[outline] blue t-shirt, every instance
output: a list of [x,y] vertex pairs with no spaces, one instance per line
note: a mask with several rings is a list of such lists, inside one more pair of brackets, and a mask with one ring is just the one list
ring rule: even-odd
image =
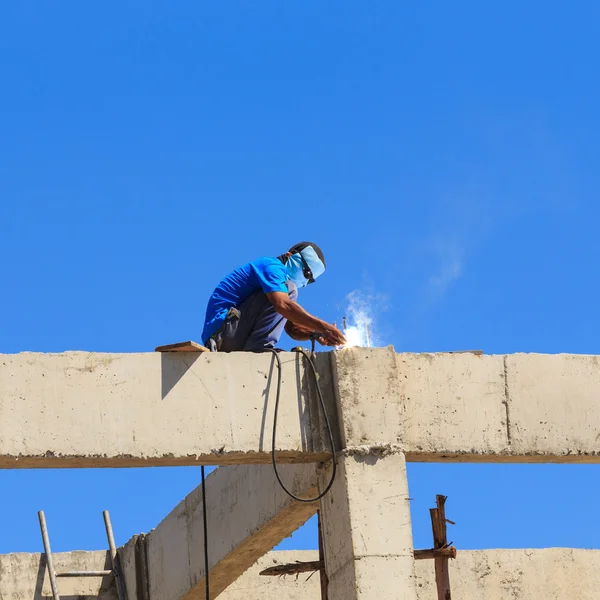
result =
[[212,294],[208,302],[202,339],[204,344],[219,330],[231,307],[238,307],[251,295],[260,288],[264,293],[275,292],[289,293],[286,282],[288,278],[286,267],[278,258],[263,257],[236,269],[230,273],[221,281]]

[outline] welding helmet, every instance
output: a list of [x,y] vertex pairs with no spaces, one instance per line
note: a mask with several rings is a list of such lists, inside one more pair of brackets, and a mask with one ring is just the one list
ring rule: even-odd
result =
[[304,287],[309,284],[314,282],[325,270],[326,265],[323,253],[317,245],[309,242],[303,242],[291,248],[289,251],[292,254],[284,261],[289,279],[298,287]]

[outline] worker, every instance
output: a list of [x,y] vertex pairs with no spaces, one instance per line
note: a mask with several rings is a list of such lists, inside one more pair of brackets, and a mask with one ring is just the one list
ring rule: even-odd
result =
[[302,242],[294,246],[286,253],[278,257],[264,257],[246,264],[229,273],[214,290],[208,302],[202,339],[203,343],[213,351],[227,352],[238,351],[262,351],[266,349],[274,349],[284,331],[295,340],[304,341],[314,337],[323,345],[342,346],[346,340],[337,327],[309,314],[297,303],[298,289],[312,283],[325,271],[326,265],[323,253],[317,245],[311,242]]

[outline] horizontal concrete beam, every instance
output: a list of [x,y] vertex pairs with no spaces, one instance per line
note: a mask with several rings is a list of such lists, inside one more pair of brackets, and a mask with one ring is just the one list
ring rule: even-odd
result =
[[600,360],[598,356],[521,354],[507,355],[439,354],[395,354],[392,348],[366,350],[349,350],[332,354],[334,378],[344,445],[349,448],[378,447],[385,451],[386,446],[397,445],[405,450],[407,460],[415,462],[555,462],[600,463]]
[[[62,354],[34,354],[0,355],[0,468],[81,467],[116,467],[205,464],[212,465],[270,462],[271,437],[276,386],[276,369],[271,355],[246,353],[227,354],[185,353],[105,354],[82,352],[69,352]],[[303,364],[297,354],[283,354],[282,390],[277,433],[279,462],[313,462],[325,459],[329,456],[311,430]]]
[[[292,500],[277,483],[271,465],[243,465],[216,469],[207,477],[206,484],[210,579],[211,597],[216,597],[262,556],[308,520],[318,510],[318,503],[303,503]],[[140,538],[135,539],[119,550],[119,558],[123,566],[128,598],[145,597],[140,591],[143,587],[148,590],[150,600],[205,599],[204,545],[202,490],[200,486],[194,490],[153,530],[142,539],[143,543],[140,548]],[[314,465],[282,465],[281,476],[287,487],[302,497],[315,495],[317,485],[317,473]]]
[[[0,468],[67,467],[95,467],[269,463],[276,379],[271,356],[244,353],[102,354],[78,353],[0,355]],[[327,405],[341,422],[341,448],[398,445],[410,461],[517,462],[600,462],[600,402],[600,364],[597,356],[520,354],[500,356],[461,354],[397,354],[391,349],[352,349],[318,355],[318,369]],[[318,462],[330,457],[310,379],[297,355],[282,353],[283,380],[277,443],[280,462]]]
[[[38,553],[14,553],[0,555],[0,599],[5,600],[46,600],[53,597],[46,565],[45,555]],[[110,576],[100,578],[96,577],[78,578],[60,578],[58,582],[61,598],[66,600],[76,598],[80,600],[118,600],[114,578]],[[110,557],[106,551],[96,551],[92,552],[76,551],[67,553],[53,553],[54,567],[59,572],[73,571],[110,570]]]

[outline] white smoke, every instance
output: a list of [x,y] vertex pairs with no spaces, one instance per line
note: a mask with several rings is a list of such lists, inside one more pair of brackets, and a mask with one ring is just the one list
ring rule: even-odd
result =
[[375,314],[380,311],[385,309],[385,299],[382,295],[368,294],[364,293],[359,290],[355,290],[346,297],[348,304],[345,314],[346,320],[344,334],[348,343],[343,347],[364,347],[381,345],[376,326]]

